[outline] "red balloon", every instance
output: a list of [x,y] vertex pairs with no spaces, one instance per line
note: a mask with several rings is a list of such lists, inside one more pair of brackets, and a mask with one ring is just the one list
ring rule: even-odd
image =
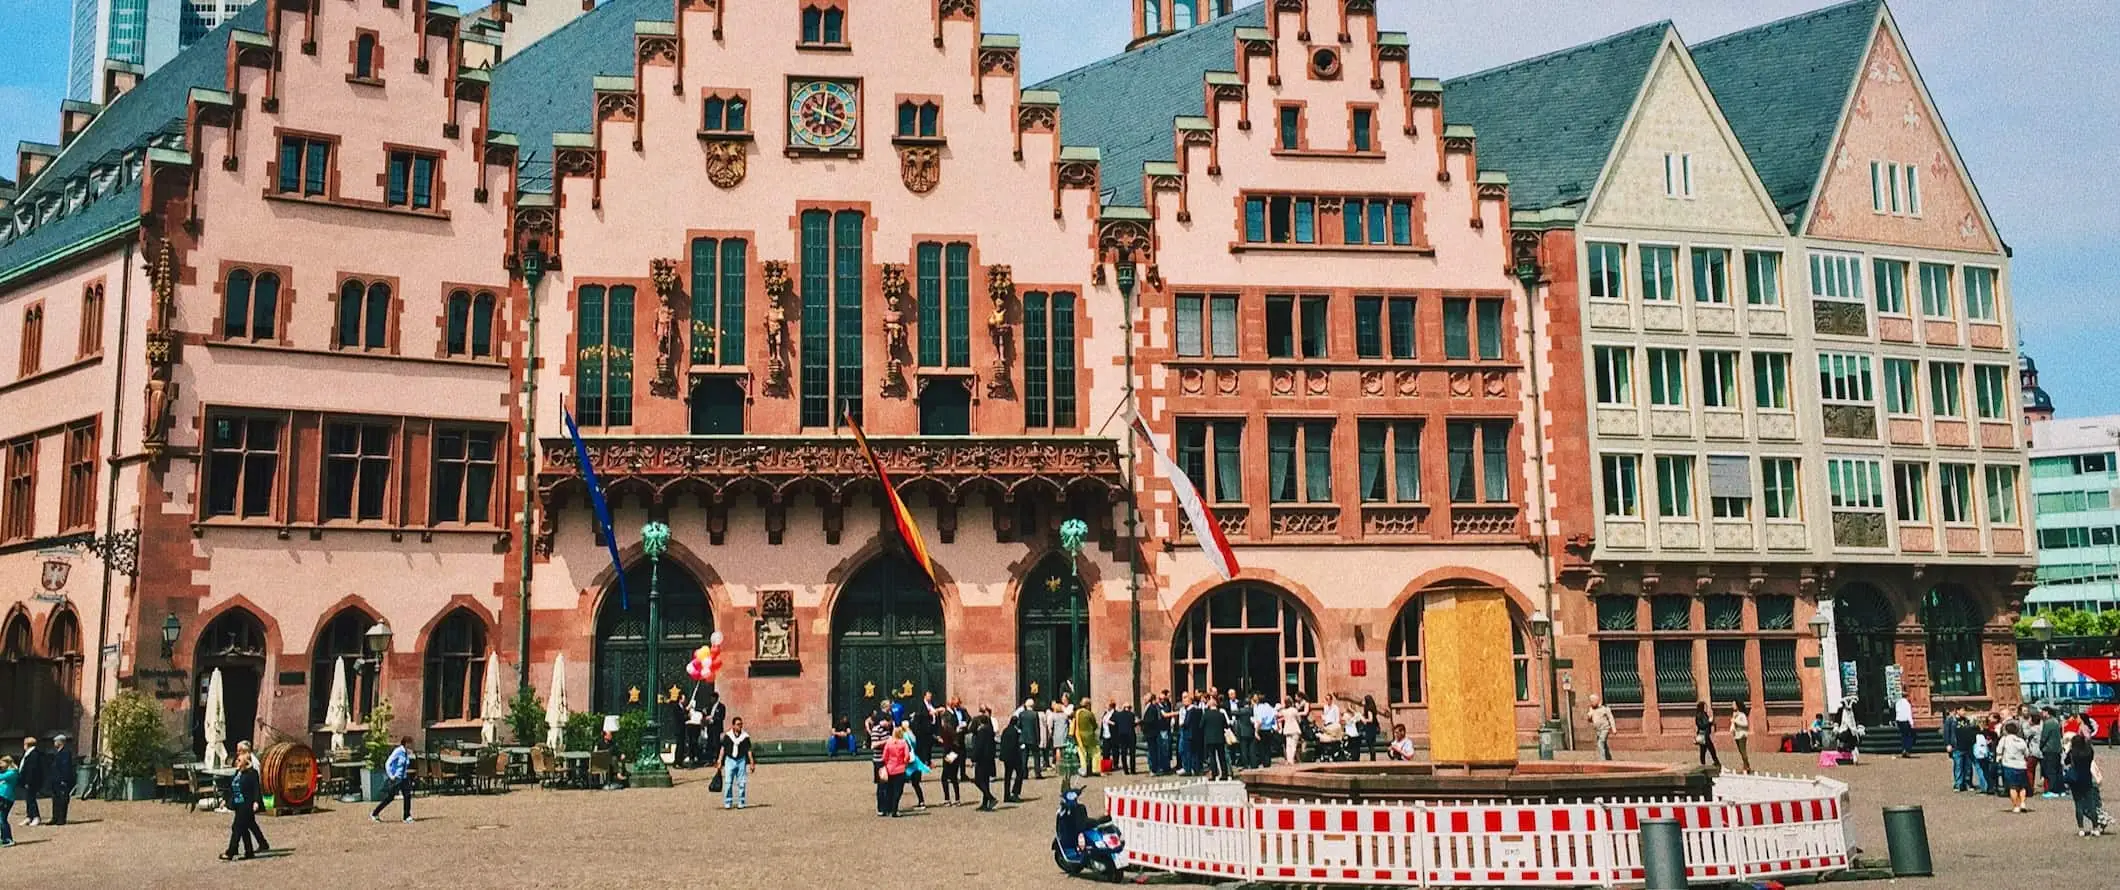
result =
[[707,666],[695,658],[687,664],[687,675],[696,681],[704,681],[710,679],[711,673]]

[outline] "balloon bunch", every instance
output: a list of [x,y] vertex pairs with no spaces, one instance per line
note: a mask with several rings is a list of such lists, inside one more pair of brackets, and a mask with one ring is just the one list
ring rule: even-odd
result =
[[722,632],[716,631],[711,636],[708,644],[695,650],[694,657],[687,666],[687,675],[694,681],[712,683],[722,667],[721,647],[723,640]]

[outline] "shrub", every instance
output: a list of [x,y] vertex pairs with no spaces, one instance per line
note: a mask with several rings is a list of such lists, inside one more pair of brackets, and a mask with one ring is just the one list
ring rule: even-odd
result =
[[647,709],[643,708],[635,708],[620,715],[619,728],[613,738],[613,749],[625,763],[631,764],[639,758],[644,744],[650,737],[650,726]]
[[598,714],[579,712],[570,712],[564,722],[562,731],[563,749],[569,751],[588,751],[593,749],[601,732],[602,720]]
[[168,735],[162,707],[148,694],[136,689],[128,689],[119,693],[103,706],[99,718],[106,748],[117,776],[127,778],[147,778],[153,776],[157,767],[168,759]]
[[382,769],[395,746],[395,741],[392,737],[390,727],[393,717],[391,706],[387,700],[378,699],[367,717],[367,728],[363,741],[364,758],[371,769]]
[[506,719],[517,745],[529,746],[541,743],[546,733],[547,711],[530,686],[521,686],[510,703]]

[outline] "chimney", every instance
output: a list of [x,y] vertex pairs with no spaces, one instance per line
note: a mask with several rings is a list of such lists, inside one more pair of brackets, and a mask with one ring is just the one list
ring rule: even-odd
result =
[[137,65],[114,59],[106,62],[104,74],[104,102],[106,106],[134,88],[143,76],[142,68]]
[[18,163],[16,181],[18,188],[26,190],[34,181],[35,177],[59,154],[60,147],[52,144],[23,141],[18,144]]
[[103,106],[89,102],[77,100],[63,100],[62,107],[60,146],[69,145],[81,132],[85,131],[101,111]]

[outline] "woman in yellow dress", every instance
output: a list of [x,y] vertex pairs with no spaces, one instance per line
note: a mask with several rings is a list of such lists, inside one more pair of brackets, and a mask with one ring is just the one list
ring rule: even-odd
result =
[[1085,697],[1077,706],[1071,721],[1071,734],[1081,757],[1081,776],[1088,777],[1098,775],[1101,762],[1101,747],[1099,735],[1099,724]]

